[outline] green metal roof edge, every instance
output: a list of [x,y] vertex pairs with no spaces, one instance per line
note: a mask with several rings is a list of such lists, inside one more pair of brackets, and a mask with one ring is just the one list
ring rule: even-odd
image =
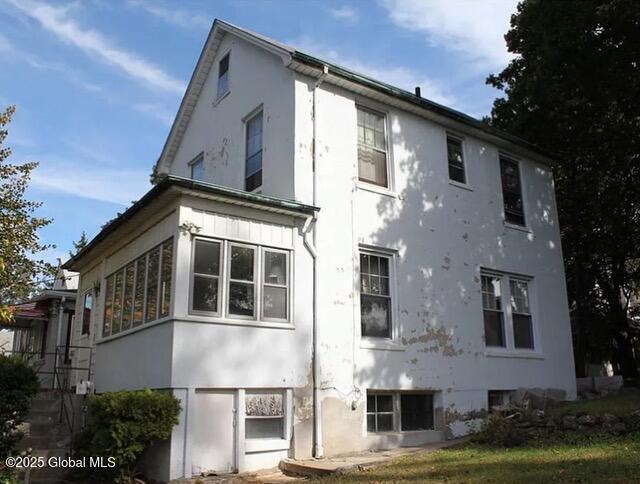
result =
[[556,154],[547,151],[535,144],[484,123],[484,122],[457,110],[453,109],[394,86],[372,78],[365,75],[324,60],[296,50],[292,54],[292,59],[317,68],[328,67],[330,72],[345,79],[371,88],[377,91],[403,100],[480,130],[494,136],[505,139],[510,142],[521,146],[553,161],[560,162],[560,157]]
[[311,215],[321,209],[316,207],[281,198],[253,193],[173,175],[167,175],[161,177],[154,186],[124,212],[111,221],[81,250],[62,265],[63,269],[71,270],[71,267],[111,233],[131,218],[140,210],[168,188],[174,186],[198,190],[213,194],[246,201],[260,205]]

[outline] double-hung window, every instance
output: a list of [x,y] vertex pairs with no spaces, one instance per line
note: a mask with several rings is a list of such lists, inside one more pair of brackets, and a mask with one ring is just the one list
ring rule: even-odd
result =
[[287,323],[290,319],[290,251],[237,242],[196,238],[194,244],[192,275],[191,312],[202,315],[235,319],[261,320]]
[[517,225],[525,226],[525,220],[521,181],[519,166],[518,162],[505,156],[500,156],[500,162],[502,189],[504,208],[504,216],[506,222]]
[[220,61],[218,67],[217,99],[221,99],[229,90],[229,69],[230,55],[228,52]]
[[357,111],[358,147],[358,176],[359,180],[389,189],[388,170],[388,154],[385,124],[385,115],[358,106]]
[[204,178],[204,155],[205,154],[201,153],[196,157],[189,163],[190,169],[190,177],[195,180],[202,181]]
[[[106,278],[105,297],[103,319],[103,337],[116,334],[134,327],[168,316],[170,307],[172,289],[171,288],[173,260],[173,239],[168,239],[120,269]],[[85,323],[83,314],[83,335]]]
[[[520,276],[514,276],[506,274],[481,274],[481,288],[483,305],[485,342],[487,346],[529,350],[534,350],[534,335],[530,301],[530,281]],[[507,300],[507,307],[504,306]]]
[[390,284],[390,257],[362,251],[360,255],[360,297],[361,319],[361,333],[363,337],[386,338],[392,338],[392,310]]
[[482,275],[481,278],[484,324],[485,342],[487,346],[505,347],[504,322],[504,317],[501,284],[501,277],[490,275]]
[[283,392],[277,392],[267,391],[261,392],[255,391],[245,393],[245,439],[284,439],[285,416],[284,411],[284,396]]
[[447,152],[449,176],[450,180],[463,184],[466,184],[466,177],[463,150],[463,143],[461,139],[447,134]]
[[262,183],[262,165],[263,143],[263,112],[261,111],[246,121],[246,142],[245,149],[246,153],[245,166],[245,191],[253,191],[261,187]]
[[220,314],[219,299],[221,272],[221,257],[222,251],[220,242],[197,239],[195,241],[193,271],[192,306],[193,310],[198,311],[203,311],[218,314]]
[[509,282],[511,295],[511,309],[513,322],[514,342],[514,347],[518,349],[534,349],[532,319],[529,301],[529,286],[528,281],[515,279],[511,278]]
[[255,247],[246,246],[242,245],[230,244],[229,259],[230,271],[228,287],[229,300],[228,303],[228,312],[230,316],[255,318],[255,295],[256,291],[255,274],[255,267],[256,251]]
[[91,292],[87,292],[84,296],[83,307],[82,321],[81,332],[82,335],[88,335],[90,332],[91,319],[91,315],[93,307],[93,296]]

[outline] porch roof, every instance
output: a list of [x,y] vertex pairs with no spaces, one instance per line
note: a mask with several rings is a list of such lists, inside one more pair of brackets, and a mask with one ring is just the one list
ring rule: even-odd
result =
[[150,190],[124,212],[106,224],[98,234],[81,250],[62,265],[63,269],[74,271],[78,271],[81,260],[83,259],[113,232],[124,224],[161,195],[170,189],[185,193],[201,192],[222,202],[286,214],[296,217],[309,218],[320,209],[314,206],[304,204],[291,200],[254,193],[173,175],[164,175]]

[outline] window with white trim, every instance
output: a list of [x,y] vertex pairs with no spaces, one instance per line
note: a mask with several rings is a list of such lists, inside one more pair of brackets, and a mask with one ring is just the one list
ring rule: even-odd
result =
[[283,391],[274,392],[272,391],[254,391],[245,393],[245,439],[283,439],[285,427],[285,411],[284,406],[285,400]]
[[390,284],[390,266],[391,256],[366,251],[360,253],[360,298],[361,320],[361,333],[363,337],[386,338],[392,338],[392,306]]
[[501,155],[500,160],[501,176],[505,221],[516,225],[525,226],[525,218],[519,164],[517,161]]
[[201,153],[189,163],[190,169],[190,177],[195,180],[202,181],[204,180],[204,153]]
[[371,433],[394,431],[395,428],[394,419],[394,411],[393,394],[387,393],[381,393],[367,392],[367,406],[366,410],[367,416],[367,431]]
[[151,322],[168,315],[170,306],[173,259],[173,239],[169,239],[118,270],[106,278],[104,311],[103,316],[103,337],[114,335],[145,323]]
[[[535,349],[534,340],[534,332],[530,301],[530,280],[521,276],[504,274],[482,273],[481,278],[481,289],[483,306],[485,341],[486,346],[493,347],[512,348],[518,350],[531,350]],[[505,301],[509,302],[505,308]]]
[[367,391],[367,406],[366,410],[367,420],[367,432],[371,433],[390,432],[399,431],[404,432],[411,431],[432,430],[434,426],[433,394],[418,392],[389,392]]
[[483,308],[483,312],[485,339],[485,344],[489,346],[504,347],[505,345],[503,304],[501,292],[501,277],[490,275],[482,275],[481,278]]
[[218,67],[217,97],[219,99],[225,95],[229,90],[229,71],[230,55],[228,52],[220,61]]
[[359,180],[386,188],[389,188],[388,166],[388,155],[386,133],[386,115],[358,106],[357,111],[358,149],[358,176]]
[[91,315],[93,307],[93,295],[91,291],[84,294],[83,309],[82,317],[81,334],[83,335],[87,335],[90,333]]
[[460,183],[466,184],[466,178],[465,165],[463,151],[463,141],[459,138],[451,135],[447,135],[447,152],[449,176],[450,180]]
[[514,348],[534,349],[532,320],[529,302],[529,285],[526,280],[510,279],[511,305],[511,309],[513,322],[514,344]]
[[238,319],[286,322],[290,321],[290,251],[268,247],[231,241],[200,238],[194,239],[194,245],[192,266],[191,313],[209,316]]
[[245,191],[253,191],[259,189],[262,185],[262,165],[263,143],[263,112],[261,111],[256,114],[246,121],[245,168]]

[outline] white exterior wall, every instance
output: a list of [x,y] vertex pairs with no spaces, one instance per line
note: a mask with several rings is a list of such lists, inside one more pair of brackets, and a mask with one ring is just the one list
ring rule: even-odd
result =
[[[182,408],[179,425],[175,428],[170,442],[157,445],[142,461],[149,476],[163,480],[191,475],[192,428],[208,424],[189,417],[198,391],[232,390],[237,396],[235,406],[235,468],[241,471],[274,466],[282,459],[292,455],[303,457],[311,454],[311,331],[312,290],[308,282],[312,273],[312,258],[303,246],[300,230],[305,220],[186,195],[152,220],[141,222],[140,218],[132,220],[131,225],[140,224],[138,229],[122,237],[123,244],[105,257],[92,261],[86,273],[82,272],[81,291],[89,290],[97,280],[105,287],[106,277],[170,237],[174,237],[172,300],[169,316],[103,339],[101,335],[104,309],[104,294],[98,294],[92,317],[91,337],[81,336],[79,326],[75,336],[77,342],[95,342],[95,390],[99,392],[148,388],[169,389],[181,400]],[[232,320],[190,314],[189,308],[192,250],[195,237],[242,242],[290,251],[291,275],[290,286],[290,323]],[[259,445],[244,440],[244,408],[241,396],[250,389],[283,390],[287,401],[284,439]],[[185,224],[191,227],[191,231],[181,229]]]
[[[469,188],[449,184],[445,128],[425,119],[369,100],[325,83],[317,91],[317,157],[318,183],[317,204],[321,209],[318,220],[319,294],[318,298],[323,396],[323,428],[325,451],[328,455],[390,444],[366,436],[364,413],[366,390],[436,390],[436,428],[455,435],[466,430],[465,422],[487,406],[487,390],[540,387],[566,390],[568,398],[575,398],[575,383],[565,282],[551,171],[547,166],[521,159],[520,166],[528,231],[504,225],[498,148],[467,135],[463,141]],[[480,267],[529,276],[536,350],[532,355],[514,351],[493,352],[485,348],[480,283]],[[386,250],[395,255],[392,281],[394,341],[372,348],[360,339],[359,278],[358,249],[362,246]],[[357,181],[357,137],[356,102],[386,113],[389,134],[391,191],[380,190]],[[296,148],[301,147],[295,155],[304,160],[311,122],[311,93],[304,77],[296,85]],[[301,187],[301,201],[311,203],[310,190],[298,171],[296,181]],[[391,442],[404,443],[410,435],[399,435]],[[358,410],[350,410],[354,400]]]
[[[547,166],[522,158],[520,164],[528,231],[504,226],[498,148],[472,136],[463,137],[469,187],[449,184],[445,128],[424,118],[362,98],[325,82],[317,90],[316,134],[317,204],[321,209],[317,220],[319,354],[323,442],[326,455],[365,449],[419,444],[463,433],[487,405],[487,390],[541,387],[566,390],[569,399],[576,395],[565,283],[551,172]],[[242,471],[274,466],[282,456],[309,457],[312,446],[312,258],[302,245],[301,219],[189,196],[180,199],[170,216],[142,232],[81,277],[81,288],[88,288],[96,278],[103,278],[173,234],[175,238],[172,308],[169,317],[97,344],[96,387],[99,391],[148,387],[171,389],[182,402],[183,412],[170,442],[153,450],[158,479],[190,475],[193,430],[195,401],[200,391],[232,391],[238,418],[235,430],[236,468]],[[315,81],[286,69],[279,58],[237,38],[226,35],[171,168],[173,175],[190,176],[188,162],[205,150],[205,181],[242,189],[244,185],[244,117],[262,104],[264,111],[262,193],[313,204],[313,88]],[[291,325],[237,322],[189,314],[191,252],[194,236],[234,240],[291,250],[293,317]],[[529,275],[536,348],[533,354],[485,350],[479,268]],[[394,256],[392,279],[394,340],[386,344],[370,344],[360,339],[359,250],[361,246],[387,251]],[[366,435],[366,390],[424,390],[434,392],[436,429],[432,431]],[[389,133],[391,191],[373,189],[357,182],[356,102],[386,113]],[[281,389],[287,393],[287,444],[256,446],[244,440],[243,400],[246,389]],[[215,103],[218,61],[230,50],[230,95]],[[91,334],[97,334],[102,323],[103,301],[97,297]],[[197,230],[180,230],[186,225],[197,226]]]
[[[244,190],[245,136],[245,118],[262,106],[263,114],[263,194],[293,199],[293,122],[294,99],[293,82],[294,74],[284,67],[281,59],[234,36],[224,35],[215,60],[170,169],[171,174],[190,177],[190,161],[204,150],[204,181]],[[230,52],[230,93],[222,99],[216,100],[219,61]]]

